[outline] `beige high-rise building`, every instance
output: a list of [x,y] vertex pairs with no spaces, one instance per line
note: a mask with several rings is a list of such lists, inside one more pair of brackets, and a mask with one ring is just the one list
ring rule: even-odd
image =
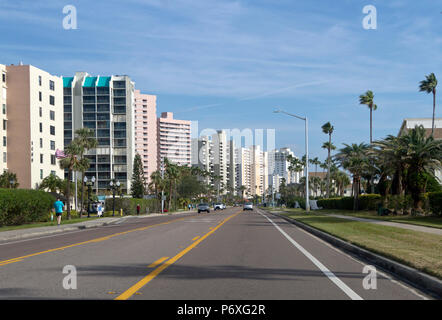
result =
[[[239,195],[244,195],[245,199],[252,196],[252,154],[250,149],[246,148],[237,148],[235,151],[235,161],[236,171],[235,169],[236,177],[235,181],[236,183],[236,189]],[[240,191],[242,186],[244,186],[244,191]]]
[[259,145],[257,146],[251,146],[251,157],[252,161],[251,168],[251,192],[252,196],[260,196],[264,195],[269,185],[268,174],[268,153],[261,150]]
[[1,106],[0,119],[1,140],[0,147],[0,173],[1,175],[7,168],[7,126],[7,100],[6,102],[7,94],[7,75],[6,66],[0,64],[0,108]]
[[63,82],[61,77],[51,75],[47,72],[30,65],[11,65],[6,67],[6,74],[2,69],[2,77],[5,73],[7,89],[3,92],[7,92],[6,101],[6,111],[7,121],[2,113],[3,126],[7,126],[7,154],[0,160],[7,160],[7,169],[16,174],[20,188],[37,188],[43,179],[51,173],[63,178],[63,173],[55,156],[56,149],[63,149]]
[[163,112],[158,120],[157,126],[158,134],[157,138],[158,146],[158,167],[161,168],[161,163],[166,157],[173,163],[181,165],[190,166],[191,164],[191,121],[174,119],[172,112]]

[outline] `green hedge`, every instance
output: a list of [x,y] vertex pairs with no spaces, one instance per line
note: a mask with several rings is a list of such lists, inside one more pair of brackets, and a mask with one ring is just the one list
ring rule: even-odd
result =
[[436,215],[442,215],[442,192],[429,192],[428,195],[429,206],[432,213]]
[[[339,197],[337,198],[322,199],[317,201],[317,206],[326,209],[332,209],[349,210],[353,210],[353,201],[354,201],[353,197]],[[368,194],[359,196],[358,209],[361,210],[376,210],[382,199],[380,195],[376,194]]]
[[56,199],[51,195],[43,191],[20,189],[0,189],[0,226],[18,225],[26,223],[46,221]]
[[[158,212],[162,210],[159,207],[159,201],[156,199],[143,199],[123,198],[119,198],[115,197],[115,214],[118,215],[120,214],[120,209],[123,209],[123,215],[136,215],[137,211],[136,210],[137,204],[140,204],[141,209],[140,210],[140,214],[145,214],[147,208],[148,213]],[[107,198],[105,202],[105,211],[113,211],[113,198]]]

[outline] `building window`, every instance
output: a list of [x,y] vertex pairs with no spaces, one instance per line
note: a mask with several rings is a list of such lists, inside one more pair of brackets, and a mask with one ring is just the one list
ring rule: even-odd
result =
[[54,111],[50,111],[50,120],[55,120],[55,112]]
[[56,159],[55,155],[51,155],[51,165],[55,165],[56,163]]
[[6,163],[7,161],[7,153],[5,152],[3,152],[3,162]]
[[42,77],[40,76],[38,76],[39,84],[40,87],[42,84]]
[[42,99],[42,92],[39,92],[39,100],[41,103]]
[[50,105],[55,105],[55,97],[51,95],[50,94],[49,101]]
[[6,147],[7,145],[7,137],[5,136],[3,136],[3,146]]
[[51,135],[55,135],[55,126],[50,126],[50,133]]
[[51,170],[53,171],[50,172],[52,173],[50,174],[55,176],[56,175],[56,171]]
[[44,139],[40,138],[40,148],[43,148],[43,140]]
[[7,122],[4,118],[3,123],[3,130],[6,130],[7,128]]
[[51,150],[55,150],[55,141],[50,141],[50,146]]
[[6,104],[3,104],[2,107],[2,112],[5,116],[6,114]]
[[40,179],[43,179],[43,169],[40,169]]
[[5,82],[6,82],[6,73],[2,73],[2,81]]
[[40,107],[39,110],[39,116],[42,117],[42,107]]
[[39,130],[41,134],[43,131],[42,123],[39,123]]
[[40,154],[40,163],[43,164],[43,154]]
[[50,90],[54,91],[55,89],[55,85],[54,81],[50,80],[49,81],[49,86]]

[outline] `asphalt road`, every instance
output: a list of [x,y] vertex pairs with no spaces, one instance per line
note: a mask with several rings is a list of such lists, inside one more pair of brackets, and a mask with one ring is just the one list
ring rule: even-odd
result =
[[[347,255],[282,219],[256,209],[252,212],[243,212],[241,208],[229,208],[207,214],[191,214],[146,218],[131,218],[120,224],[25,240],[0,243],[0,299],[182,299],[186,300],[227,299],[390,299],[397,300],[426,298],[422,293],[378,271],[376,281],[376,289],[364,289],[363,280],[367,275],[363,271],[365,264]],[[66,289],[62,284],[75,284],[69,280],[73,275],[72,268],[63,273],[64,266],[74,266],[76,273],[76,289]]]

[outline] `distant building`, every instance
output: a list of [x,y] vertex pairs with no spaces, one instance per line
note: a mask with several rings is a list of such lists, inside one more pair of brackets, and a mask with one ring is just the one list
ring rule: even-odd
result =
[[0,113],[2,135],[0,159],[0,169],[7,169],[16,174],[20,188],[37,188],[45,177],[51,174],[63,177],[63,172],[60,168],[55,156],[56,149],[63,149],[63,82],[61,78],[50,74],[31,65],[21,65],[0,66],[1,74],[1,92],[0,97],[2,109]]
[[143,163],[143,169],[146,182],[149,182],[151,174],[158,169],[158,148],[157,135],[156,96],[147,94],[141,94],[139,90],[135,90],[134,94],[135,98],[135,114],[134,118],[135,138],[135,152],[139,154]]
[[158,149],[158,167],[161,168],[161,163],[166,157],[173,163],[186,166],[191,166],[191,121],[174,119],[172,112],[162,112],[160,118],[157,119],[157,129],[158,133],[157,137]]

